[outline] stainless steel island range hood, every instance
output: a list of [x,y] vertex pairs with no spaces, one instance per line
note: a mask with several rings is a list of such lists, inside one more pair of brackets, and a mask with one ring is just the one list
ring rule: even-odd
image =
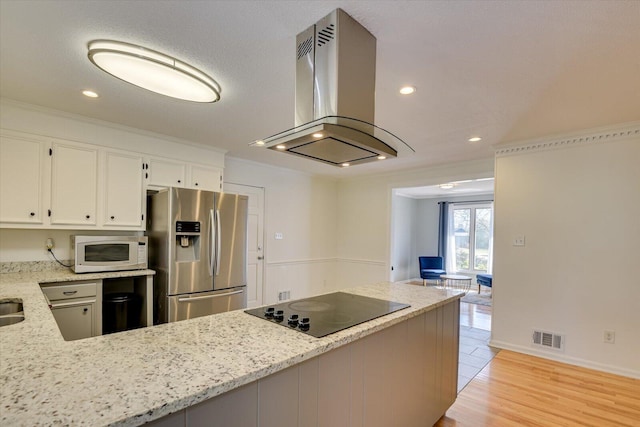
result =
[[342,167],[397,157],[399,150],[413,151],[408,145],[394,135],[374,125],[375,107],[376,38],[343,10],[337,9],[298,35],[297,40],[295,96],[295,127],[262,140],[256,141],[250,145],[260,146]]

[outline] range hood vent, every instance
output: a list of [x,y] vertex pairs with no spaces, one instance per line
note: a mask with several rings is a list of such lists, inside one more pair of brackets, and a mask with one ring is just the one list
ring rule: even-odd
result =
[[398,157],[398,151],[413,152],[412,148],[391,133],[374,125],[375,107],[376,38],[343,10],[337,9],[297,36],[295,98],[295,127],[251,144],[323,162],[335,166],[341,167]]

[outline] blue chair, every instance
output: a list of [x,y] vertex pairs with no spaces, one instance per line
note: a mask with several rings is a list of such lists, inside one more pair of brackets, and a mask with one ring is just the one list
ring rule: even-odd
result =
[[478,287],[478,293],[480,293],[480,285],[492,288],[492,275],[490,274],[478,274],[476,275]]
[[440,281],[440,276],[447,273],[443,268],[443,257],[433,256],[428,257],[424,257],[419,257],[420,272],[420,276],[423,280],[423,286],[426,285],[426,280],[435,280]]

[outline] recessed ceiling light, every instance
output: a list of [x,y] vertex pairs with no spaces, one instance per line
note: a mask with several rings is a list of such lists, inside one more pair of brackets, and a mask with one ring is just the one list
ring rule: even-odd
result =
[[95,98],[99,97],[98,93],[95,92],[90,90],[83,90],[82,93],[84,95],[91,98]]
[[468,139],[469,142],[477,142],[481,140],[483,138],[479,137],[473,137]]
[[88,57],[91,62],[104,71],[120,79],[137,86],[170,97],[196,102],[211,103],[219,100],[221,89],[217,82],[203,72],[188,64],[165,54],[128,43],[106,40],[95,40],[88,43]]
[[404,95],[407,95],[412,94],[416,92],[416,87],[412,86],[405,86],[400,89],[400,93]]
[[342,167],[346,167],[350,166],[350,163],[344,162],[346,163],[342,163],[341,165]]
[[386,156],[382,155],[381,155],[377,157],[378,160],[382,160],[386,159]]
[[285,150],[286,148],[286,146],[281,144],[279,145],[278,145],[275,147],[279,150]]
[[311,135],[315,138],[322,138],[324,136],[323,133],[315,133]]
[[255,145],[260,146],[264,146],[264,144],[265,144],[263,140],[257,140],[259,141],[255,141]]

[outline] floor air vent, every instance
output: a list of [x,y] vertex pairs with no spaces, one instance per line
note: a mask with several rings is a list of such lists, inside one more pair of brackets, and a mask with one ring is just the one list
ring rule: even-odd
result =
[[562,335],[543,331],[533,330],[532,341],[534,345],[561,351],[564,351],[564,336]]

